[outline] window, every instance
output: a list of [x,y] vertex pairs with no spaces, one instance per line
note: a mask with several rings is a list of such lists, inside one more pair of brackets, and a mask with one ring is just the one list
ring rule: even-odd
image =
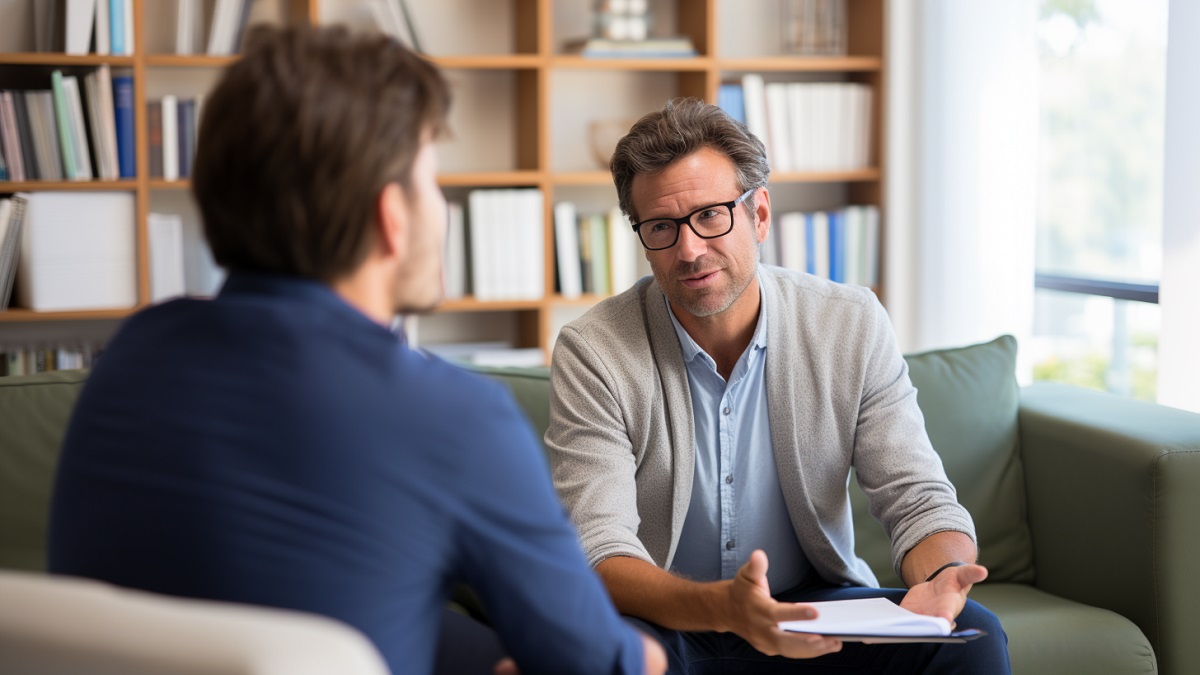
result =
[[1040,69],[1036,269],[1037,273],[1032,349],[1035,379],[1064,381],[1154,400],[1159,322],[1157,287],[1161,272],[1162,175],[1166,62],[1167,0],[1042,0],[1038,29]]

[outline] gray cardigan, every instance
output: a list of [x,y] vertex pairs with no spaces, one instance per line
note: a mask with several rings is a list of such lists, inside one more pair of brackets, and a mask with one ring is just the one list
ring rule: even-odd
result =
[[[897,575],[904,555],[925,537],[941,531],[960,531],[974,538],[973,520],[961,505],[927,436],[912,384],[885,311],[870,291],[779,268],[760,266],[761,296],[769,311],[766,363],[766,382],[772,444],[785,502],[800,546],[823,581],[873,587],[878,583],[866,563],[855,555],[852,518],[847,489],[851,466],[870,501],[871,514],[887,529]],[[659,286],[648,276],[624,293],[604,301],[562,329],[555,346],[551,378],[550,423],[545,439],[550,452],[554,483],[578,531],[584,551],[593,567],[610,556],[630,556],[670,568],[692,494],[695,442],[690,392],[681,349]]]

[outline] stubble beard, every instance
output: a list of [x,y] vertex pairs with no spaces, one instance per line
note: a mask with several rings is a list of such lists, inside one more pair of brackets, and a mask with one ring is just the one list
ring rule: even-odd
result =
[[[680,264],[672,271],[670,281],[665,287],[671,304],[684,310],[694,317],[701,318],[717,315],[729,309],[745,291],[753,279],[753,274],[748,274],[744,280],[732,280],[733,286],[726,289],[706,289],[694,292],[684,287],[680,279],[701,273],[710,267],[707,260],[702,259],[689,263]],[[723,260],[718,260],[717,274],[725,273],[728,269]]]

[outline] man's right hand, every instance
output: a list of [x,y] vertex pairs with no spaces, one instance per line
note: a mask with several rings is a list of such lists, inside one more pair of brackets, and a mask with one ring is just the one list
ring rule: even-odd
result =
[[734,578],[728,582],[728,618],[724,630],[737,634],[764,655],[776,655],[792,658],[811,658],[839,651],[842,645],[840,640],[811,634],[782,631],[777,624],[783,621],[806,620],[816,618],[816,611],[807,605],[795,603],[780,603],[771,597],[767,578],[768,560],[764,551],[756,550]]

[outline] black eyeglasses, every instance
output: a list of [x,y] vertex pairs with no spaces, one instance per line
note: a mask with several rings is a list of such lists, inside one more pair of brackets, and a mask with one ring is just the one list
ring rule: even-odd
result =
[[678,240],[680,228],[684,225],[688,225],[698,237],[705,239],[715,239],[728,234],[733,228],[733,212],[736,206],[753,194],[757,188],[751,188],[732,201],[704,206],[681,218],[655,218],[635,223],[632,227],[647,250],[661,250],[671,248]]

